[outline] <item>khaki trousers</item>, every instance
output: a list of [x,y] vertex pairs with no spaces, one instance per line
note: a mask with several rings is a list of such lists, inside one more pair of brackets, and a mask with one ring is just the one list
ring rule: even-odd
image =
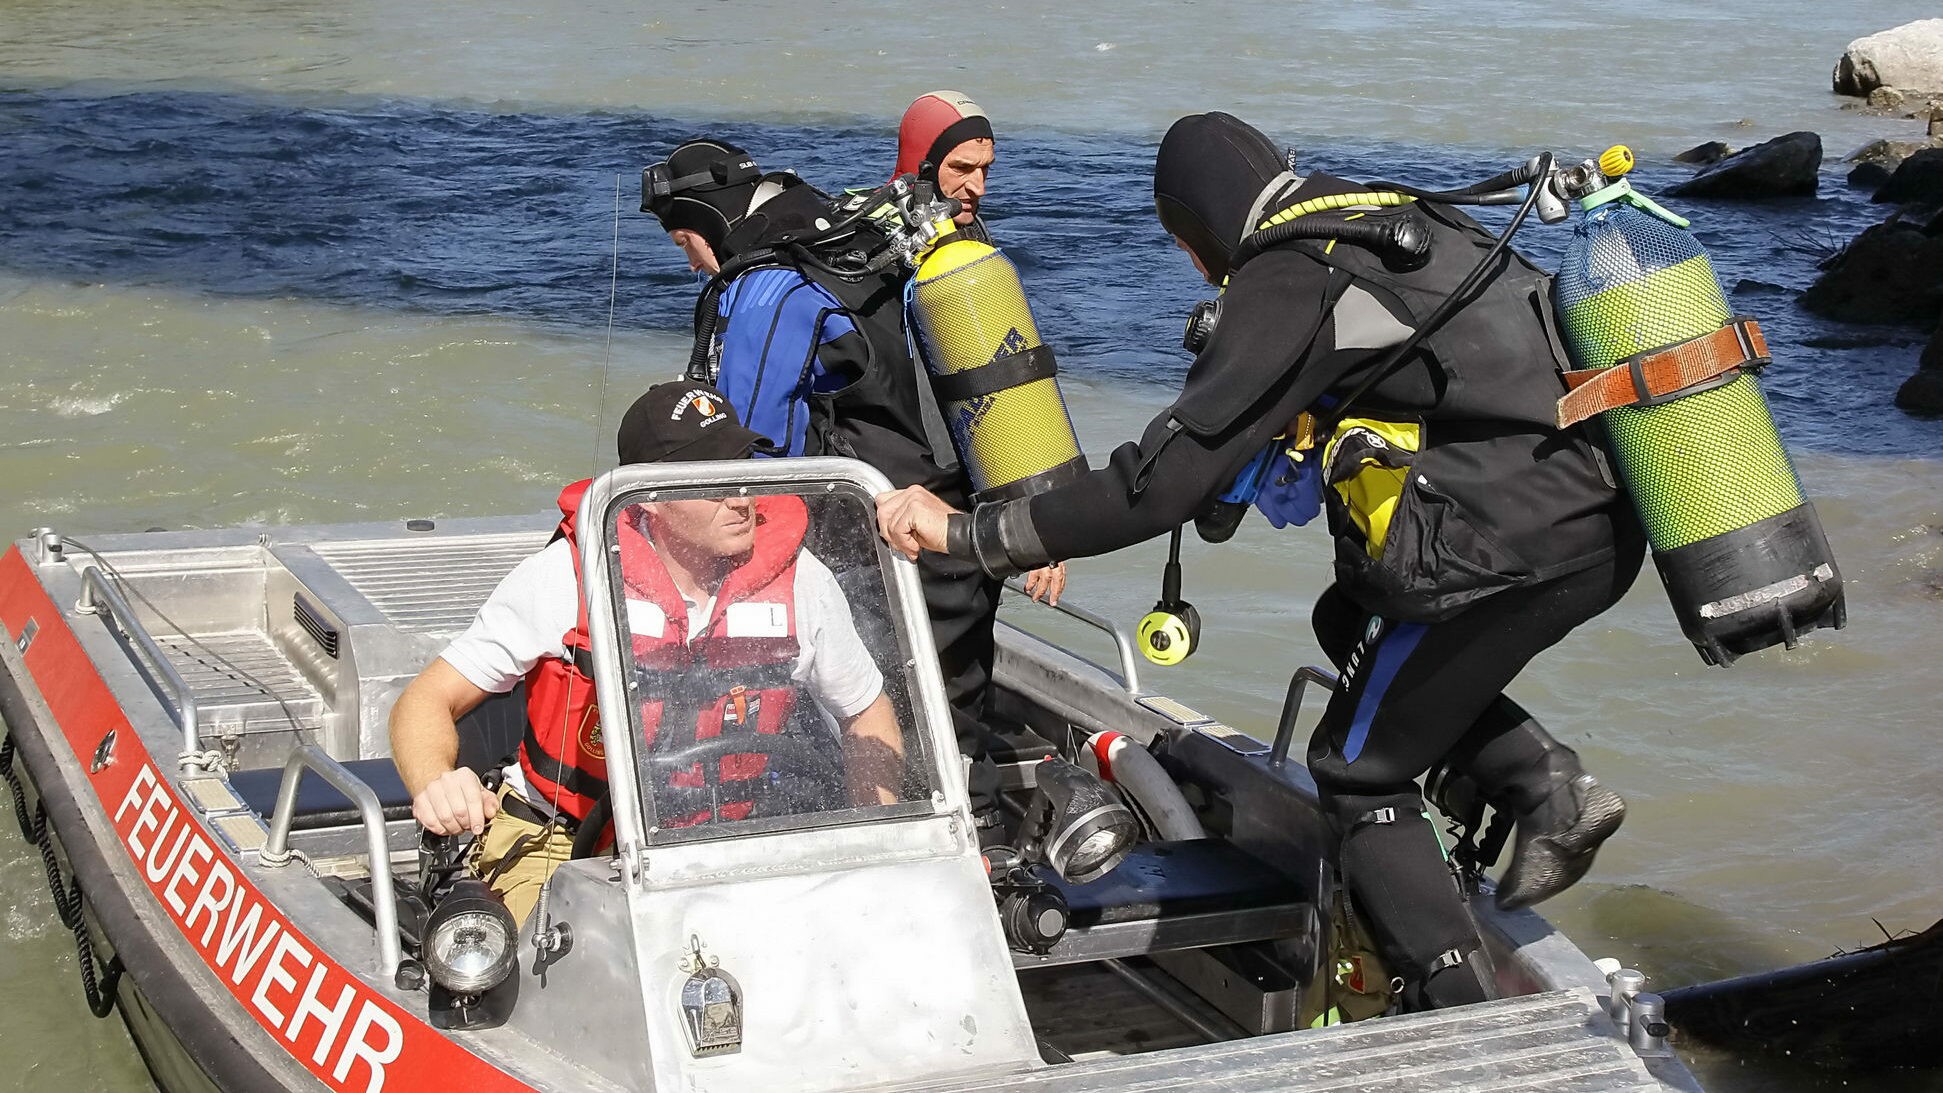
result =
[[471,864],[473,875],[488,880],[491,888],[502,896],[507,907],[517,921],[524,924],[536,906],[542,886],[560,864],[570,859],[574,838],[558,825],[539,825],[508,813],[503,804],[506,798],[520,796],[509,786],[500,788],[501,807],[478,840]]

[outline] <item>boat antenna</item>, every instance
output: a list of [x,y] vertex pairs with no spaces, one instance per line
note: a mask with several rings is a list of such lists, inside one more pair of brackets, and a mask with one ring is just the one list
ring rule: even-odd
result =
[[[609,305],[603,360],[598,388],[593,442],[590,454],[590,477],[598,477],[601,471],[600,442],[612,355],[612,342],[618,283],[619,235],[621,216],[621,175],[615,174]],[[565,945],[551,925],[550,901],[552,873],[542,880],[536,906],[532,916],[532,943],[536,951],[535,972],[543,975],[547,957]],[[560,806],[564,777],[555,779],[551,802],[549,826],[560,822]],[[567,682],[567,700],[562,713],[563,721],[571,715],[577,672],[569,674]],[[587,591],[580,587],[575,594],[585,596]],[[562,740],[569,726],[562,724]],[[548,833],[543,829],[539,836],[544,839]]]
[[610,278],[610,295],[603,361],[597,395],[597,411],[594,421],[594,433],[590,463],[590,477],[599,475],[601,469],[600,450],[601,430],[604,417],[609,375],[611,370],[612,345],[618,280],[619,238],[621,215],[621,176],[616,173],[615,180]]

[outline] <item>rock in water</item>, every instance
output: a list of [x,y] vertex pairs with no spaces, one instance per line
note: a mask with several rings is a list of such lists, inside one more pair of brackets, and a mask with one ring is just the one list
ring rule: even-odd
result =
[[1895,397],[1895,405],[1903,410],[1925,414],[1943,414],[1943,326],[1939,326],[1921,357],[1919,368],[1899,389]]
[[1903,205],[1914,204],[1932,207],[1943,204],[1943,148],[1925,148],[1913,152],[1903,160],[1872,198],[1873,202]]
[[1875,190],[1885,184],[1901,164],[1910,156],[1921,150],[1937,146],[1930,141],[1907,141],[1875,140],[1848,156],[1846,162],[1856,164],[1847,177],[1850,188]]
[[1704,166],[1713,164],[1733,154],[1733,149],[1722,141],[1709,141],[1677,154],[1672,158],[1677,162]]
[[1794,132],[1746,149],[1707,168],[1693,178],[1668,191],[1672,196],[1747,198],[1814,195],[1817,191],[1819,169],[1822,157],[1822,141],[1816,133]]
[[1852,169],[1847,177],[1847,184],[1854,189],[1876,189],[1888,181],[1892,174],[1889,168],[1877,162],[1862,162]]
[[1879,87],[1907,90],[1934,91],[1943,90],[1943,19],[1924,19],[1852,41],[1835,67],[1832,78],[1833,88],[1838,94],[1866,96]]
[[1911,155],[1926,148],[1938,147],[1928,141],[1876,140],[1862,146],[1844,160],[1850,163],[1873,163],[1881,165],[1887,170],[1892,171]]
[[1800,298],[1801,306],[1813,313],[1842,322],[1932,324],[1943,309],[1943,239],[1925,234],[1920,228],[1903,222],[1870,226],[1839,254]]

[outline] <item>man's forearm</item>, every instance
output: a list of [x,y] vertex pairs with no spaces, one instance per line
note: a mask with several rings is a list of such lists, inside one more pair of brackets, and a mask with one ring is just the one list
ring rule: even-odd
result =
[[457,728],[449,709],[437,696],[428,693],[414,682],[400,696],[391,713],[390,736],[394,762],[407,791],[415,797],[430,783],[456,767],[459,747]]
[[903,775],[904,751],[902,735],[888,697],[880,694],[870,705],[843,724],[842,744],[845,762],[845,778],[848,800],[854,805],[895,803],[899,798]]

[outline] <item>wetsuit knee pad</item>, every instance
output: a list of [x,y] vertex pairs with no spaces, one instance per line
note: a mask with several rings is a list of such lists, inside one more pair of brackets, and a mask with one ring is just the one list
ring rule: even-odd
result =
[[1400,793],[1377,796],[1335,797],[1329,803],[1332,821],[1341,835],[1339,866],[1344,882],[1373,932],[1385,961],[1423,1007],[1450,1005],[1492,997],[1491,978],[1474,918],[1443,855],[1419,793]]

